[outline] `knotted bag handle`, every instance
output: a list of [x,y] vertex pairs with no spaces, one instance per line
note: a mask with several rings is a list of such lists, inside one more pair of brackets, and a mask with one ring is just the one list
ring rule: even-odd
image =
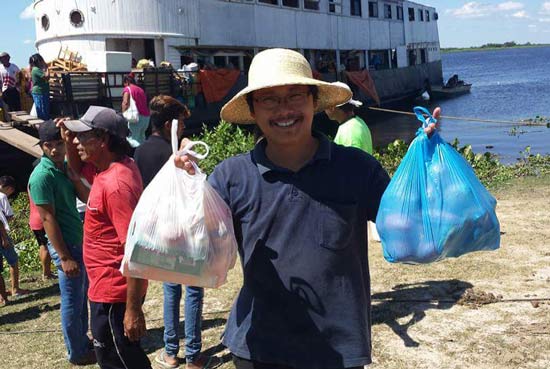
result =
[[[173,154],[178,156],[189,155],[195,158],[200,160],[204,159],[208,156],[209,152],[209,146],[205,142],[201,141],[190,141],[182,150],[178,151],[178,138],[177,134],[178,128],[178,119],[172,120],[171,133],[171,142]],[[202,154],[190,149],[198,145],[203,146],[206,151],[204,154]],[[197,174],[198,173],[202,173],[199,168],[194,161],[190,160]]]

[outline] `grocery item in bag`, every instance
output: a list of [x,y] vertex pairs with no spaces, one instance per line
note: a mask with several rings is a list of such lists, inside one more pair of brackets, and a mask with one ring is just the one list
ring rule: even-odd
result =
[[[448,257],[456,257],[474,251],[498,249],[500,242],[500,227],[495,211],[496,201],[480,182],[466,160],[450,145],[443,140],[436,131],[429,138],[423,130],[430,123],[436,121],[425,108],[415,107],[415,113],[423,123],[382,197],[376,222],[386,260],[393,262],[416,263],[428,263]],[[429,116],[426,121],[424,115]]]
[[[121,269],[123,274],[139,278],[150,279],[203,287],[217,287],[225,282],[228,270],[234,266],[237,252],[237,245],[234,234],[231,212],[228,206],[206,180],[206,175],[194,164],[196,174],[192,175],[174,165],[172,157],[161,169],[144,191],[136,207],[130,223],[124,259]],[[178,155],[188,155],[202,160],[208,153],[208,146],[202,142],[190,142]],[[173,153],[177,152],[177,119],[172,122],[172,143]],[[197,145],[205,146],[207,154],[199,154],[191,149]]]

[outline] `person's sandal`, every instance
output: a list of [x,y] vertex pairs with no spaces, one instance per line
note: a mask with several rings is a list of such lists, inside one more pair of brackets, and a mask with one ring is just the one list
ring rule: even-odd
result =
[[163,348],[155,357],[155,362],[164,368],[168,369],[172,369],[179,368],[179,361],[177,357],[175,357],[176,361],[178,361],[178,364],[173,364],[169,363],[166,361],[166,357],[169,356],[165,351]]

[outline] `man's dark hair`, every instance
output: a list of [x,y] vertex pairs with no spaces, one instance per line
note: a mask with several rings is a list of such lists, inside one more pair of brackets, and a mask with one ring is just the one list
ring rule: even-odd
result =
[[171,96],[163,95],[153,97],[149,104],[150,114],[150,123],[153,131],[160,131],[166,122],[174,119],[178,119],[183,114],[185,119],[191,115],[189,109],[182,103]]
[[119,156],[132,156],[133,150],[127,139],[105,132],[108,137],[108,144],[107,146],[109,151]]
[[7,175],[0,177],[0,186],[5,187],[12,187],[14,190],[13,194],[8,197],[13,198],[17,196],[17,184],[14,178],[14,177]]
[[[318,98],[319,90],[317,86],[313,85],[308,85],[309,92],[313,97],[314,102],[316,102]],[[255,92],[251,92],[246,95],[246,100],[249,107],[249,109],[252,114],[254,113],[253,100],[253,93]]]

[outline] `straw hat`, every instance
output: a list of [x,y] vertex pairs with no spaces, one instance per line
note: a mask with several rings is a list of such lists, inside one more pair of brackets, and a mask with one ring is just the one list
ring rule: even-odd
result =
[[254,119],[250,112],[246,99],[247,93],[266,88],[290,85],[313,85],[318,87],[319,91],[316,112],[323,111],[328,108],[344,103],[351,99],[352,95],[351,91],[341,86],[314,79],[309,62],[299,53],[288,49],[268,49],[257,54],[251,64],[248,77],[248,86],[235,95],[221,110],[221,118],[226,121],[239,124],[254,124]]

